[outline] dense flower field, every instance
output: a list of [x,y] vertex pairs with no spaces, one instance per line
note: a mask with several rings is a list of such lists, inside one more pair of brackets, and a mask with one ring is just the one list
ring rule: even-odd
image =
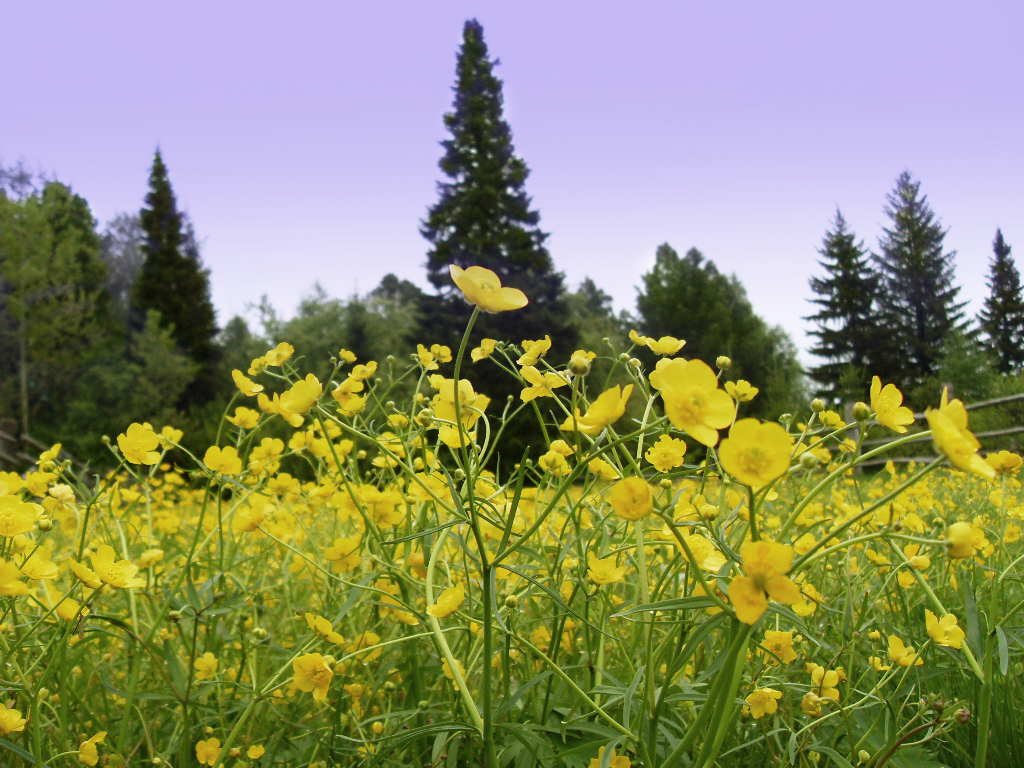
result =
[[[728,359],[711,366],[685,357],[682,340],[631,338],[662,357],[649,372],[627,353],[611,358],[632,383],[611,387],[590,378],[593,351],[579,350],[568,362],[545,358],[551,340],[467,344],[476,313],[459,351],[425,345],[410,366],[358,360],[342,349],[328,383],[306,373],[290,344],[281,344],[233,375],[239,391],[215,444],[199,457],[182,449],[180,431],[132,423],[109,445],[120,467],[106,476],[77,475],[55,445],[28,474],[0,473],[0,760],[4,765],[559,766],[869,766],[1007,765],[1021,761],[1021,628],[1024,502],[1015,454],[979,455],[962,403],[944,397],[926,417],[940,457],[928,464],[861,470],[898,443],[863,451],[864,430],[873,422],[899,434],[914,420],[895,387],[876,380],[849,424],[819,401],[775,424],[742,417],[743,404],[758,394],[748,381],[728,381]],[[532,458],[494,466],[505,424],[533,416],[541,399],[561,412]],[[528,299],[472,267],[452,276],[477,311],[515,311]],[[516,402],[493,403],[460,375],[466,366],[498,363],[523,382]],[[416,383],[409,403],[390,401],[395,382]],[[644,404],[639,420],[623,417],[635,399]]]

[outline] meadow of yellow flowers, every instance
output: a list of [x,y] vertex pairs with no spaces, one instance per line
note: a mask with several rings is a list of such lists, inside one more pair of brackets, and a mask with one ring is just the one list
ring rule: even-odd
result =
[[[452,267],[452,279],[475,309],[460,350],[423,346],[408,367],[359,360],[341,349],[329,382],[304,373],[291,345],[281,344],[233,375],[238,389],[215,444],[199,457],[182,448],[180,431],[132,423],[109,445],[119,468],[105,475],[77,474],[53,446],[26,475],[0,472],[0,764],[32,766],[566,766],[577,768],[756,766],[917,766],[1022,764],[1023,503],[1016,454],[980,455],[962,403],[944,397],[926,416],[938,458],[873,472],[861,469],[906,439],[866,451],[862,439],[871,423],[901,435],[914,420],[896,387],[876,380],[849,424],[818,400],[804,413],[768,424],[742,416],[757,387],[728,379],[728,361],[685,359],[682,340],[630,338],[661,356],[653,371],[607,352],[632,383],[615,387],[589,377],[596,352],[580,349],[566,362],[546,359],[550,340],[468,342],[478,312],[516,311],[529,301],[486,269]],[[495,465],[504,424],[534,415],[538,398],[560,413],[531,459]],[[461,375],[466,366],[496,362],[523,381],[517,402],[493,403]],[[396,380],[416,380],[414,397],[402,406],[389,400]],[[623,417],[632,398],[643,402],[642,419]]]

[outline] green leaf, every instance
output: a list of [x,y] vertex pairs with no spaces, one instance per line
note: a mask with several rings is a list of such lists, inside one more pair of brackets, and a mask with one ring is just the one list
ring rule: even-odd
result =
[[1009,657],[1008,656],[1008,644],[1007,639],[1002,627],[997,626],[995,631],[997,639],[999,659],[999,669],[1001,674],[1005,677],[1008,672]]
[[983,630],[972,584],[966,583],[964,585],[967,626],[967,635],[971,648],[978,656],[978,662],[984,662],[985,646],[983,640]]
[[691,597],[676,598],[639,605],[612,615],[610,618],[624,617],[641,612],[693,610],[719,605],[712,598],[705,596],[695,596]]

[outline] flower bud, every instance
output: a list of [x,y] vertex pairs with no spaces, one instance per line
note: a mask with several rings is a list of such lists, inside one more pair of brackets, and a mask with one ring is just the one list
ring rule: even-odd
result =
[[255,627],[252,631],[253,637],[258,641],[262,641],[266,639],[268,635],[267,631],[261,627]]
[[642,364],[640,360],[636,358],[631,358],[628,363],[629,367],[633,372],[638,373],[642,368]]
[[731,368],[732,362],[731,358],[723,355],[724,356],[719,356],[716,360],[716,366],[719,370],[723,371],[727,371]]
[[630,359],[630,356],[626,353],[624,352],[619,355],[619,361],[623,363],[628,363]]
[[811,403],[811,408],[814,413],[820,414],[826,410],[826,404],[823,399],[819,398],[815,398]]
[[863,402],[858,402],[853,406],[852,415],[855,421],[860,422],[865,422],[872,416],[872,408]]
[[47,518],[43,518],[37,522],[37,526],[39,531],[45,533],[51,531],[53,527],[53,523],[51,519]]
[[389,680],[385,682],[384,687],[385,692],[390,693],[396,692],[397,688],[396,684],[392,681]]
[[864,765],[868,763],[871,759],[871,754],[866,750],[860,750],[858,753],[858,764]]
[[801,453],[799,459],[799,466],[803,469],[809,471],[814,469],[818,466],[819,462],[818,458],[812,453],[806,450],[805,452]]
[[358,460],[365,460],[367,456],[367,452],[364,450],[359,450],[356,454],[357,461]]
[[433,421],[434,417],[434,413],[432,409],[428,408],[424,408],[416,415],[415,419],[418,424],[423,427],[429,427]]
[[210,726],[205,726],[203,729],[203,733],[208,737],[213,735],[214,733],[214,728]]
[[430,702],[426,700],[422,700],[418,702],[417,706],[419,710],[424,711],[430,708]]
[[171,610],[168,614],[167,618],[170,622],[174,623],[178,623],[181,618],[181,613],[176,610]]
[[241,749],[237,747],[233,747],[229,750],[228,757],[237,759],[242,756]]
[[668,478],[664,478],[658,483],[662,489],[668,490],[672,488],[672,480]]
[[591,372],[591,363],[586,357],[573,357],[568,364],[568,370],[575,376],[585,376]]
[[506,608],[513,609],[517,608],[519,603],[517,597],[514,595],[509,595],[504,599],[504,604]]
[[955,712],[953,716],[955,721],[960,724],[966,724],[971,720],[971,715],[969,711],[965,708],[960,708]]

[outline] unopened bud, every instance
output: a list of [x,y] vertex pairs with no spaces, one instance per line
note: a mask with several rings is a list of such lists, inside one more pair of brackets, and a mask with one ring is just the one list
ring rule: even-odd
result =
[[719,356],[716,360],[716,366],[719,370],[723,371],[727,371],[731,368],[732,362],[731,358],[723,355],[724,356]]
[[717,518],[720,513],[719,507],[711,504],[705,504],[700,507],[699,512],[701,518],[707,521],[711,521]]
[[860,750],[858,753],[858,764],[864,765],[868,763],[871,759],[871,754],[866,750]]
[[819,398],[815,398],[811,403],[811,408],[814,413],[820,414],[826,410],[826,404],[823,399]]
[[971,720],[971,715],[969,711],[965,708],[959,708],[954,714],[954,720],[960,724],[966,724]]
[[228,757],[237,759],[242,756],[241,749],[237,747],[233,747],[229,750]]
[[111,440],[109,436],[107,435],[102,435],[101,439],[101,443],[105,446],[110,446],[111,444]]
[[397,687],[394,682],[389,680],[385,682],[384,687],[385,692],[392,693],[396,691]]
[[434,418],[434,413],[432,409],[424,408],[416,415],[415,420],[420,426],[429,427]]
[[367,452],[364,450],[359,450],[356,454],[356,458],[359,460],[365,460],[367,456]]
[[466,475],[465,471],[463,469],[459,468],[452,473],[453,478],[457,481],[461,481],[465,479]]
[[510,595],[505,598],[504,603],[505,607],[511,609],[517,608],[519,603],[517,597],[514,595]]
[[426,700],[422,700],[418,702],[417,706],[419,710],[424,711],[430,708],[430,702]]
[[801,453],[799,459],[799,465],[802,469],[810,471],[814,469],[818,466],[819,462],[818,458],[813,453],[806,451]]
[[168,614],[167,618],[170,622],[174,623],[178,623],[181,618],[181,613],[176,610],[171,610]]
[[628,363],[630,359],[630,356],[626,353],[624,352],[619,355],[619,361],[623,363]]
[[590,373],[592,367],[590,361],[585,357],[574,357],[569,361],[568,370],[575,376],[585,376]]
[[51,531],[53,527],[53,523],[51,519],[47,518],[42,518],[44,519],[39,520],[37,524],[38,530],[45,533]]
[[668,490],[672,488],[672,480],[668,478],[664,478],[658,483],[662,489]]
[[855,421],[860,422],[865,422],[872,416],[872,408],[863,402],[858,402],[853,406],[852,415]]
[[268,635],[267,631],[261,627],[255,627],[252,631],[253,637],[258,641],[262,641],[266,639]]
[[205,726],[203,729],[204,735],[208,736],[212,736],[214,732],[214,728],[210,726]]
[[637,373],[641,370],[642,364],[640,360],[636,358],[631,358],[628,363],[630,369]]

